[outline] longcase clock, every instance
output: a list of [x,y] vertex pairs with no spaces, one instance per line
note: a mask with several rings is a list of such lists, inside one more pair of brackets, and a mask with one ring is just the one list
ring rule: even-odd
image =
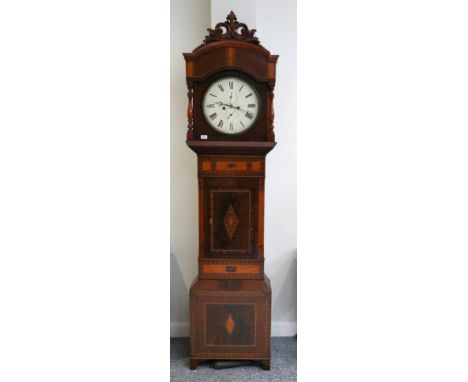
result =
[[190,53],[184,53],[188,91],[188,119],[187,144],[198,156],[199,251],[199,272],[190,289],[190,366],[193,370],[201,360],[252,360],[260,362],[264,369],[270,370],[271,287],[269,279],[264,273],[264,202],[265,156],[275,145],[273,99],[277,56],[265,49],[254,35],[256,31],[237,21],[236,15],[231,11],[224,22],[218,23],[214,29],[208,28],[208,34],[202,44]]

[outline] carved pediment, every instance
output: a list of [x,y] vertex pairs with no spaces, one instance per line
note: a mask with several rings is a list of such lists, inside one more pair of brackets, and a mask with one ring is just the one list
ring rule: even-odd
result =
[[225,22],[221,22],[217,24],[214,29],[210,28],[206,29],[209,33],[205,38],[202,45],[200,45],[197,49],[202,47],[212,42],[230,40],[242,41],[254,44],[262,47],[258,38],[254,36],[256,29],[249,29],[247,25],[243,23],[238,22],[235,14],[232,10],[227,16]]

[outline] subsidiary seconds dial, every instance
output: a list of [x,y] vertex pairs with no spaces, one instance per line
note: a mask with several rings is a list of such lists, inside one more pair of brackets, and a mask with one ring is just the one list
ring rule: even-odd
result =
[[236,77],[226,77],[217,80],[212,83],[206,92],[203,99],[203,112],[208,123],[217,131],[224,134],[238,134],[247,130],[252,126],[256,119],[259,111],[259,98],[255,89],[246,82]]

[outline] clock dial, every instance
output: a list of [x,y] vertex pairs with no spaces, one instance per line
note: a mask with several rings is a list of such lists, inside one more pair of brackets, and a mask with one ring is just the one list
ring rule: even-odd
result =
[[213,82],[205,93],[202,106],[205,117],[210,126],[219,132],[225,134],[239,134],[249,129],[255,122],[259,112],[259,104],[260,100],[256,91],[248,82],[236,77],[226,77]]

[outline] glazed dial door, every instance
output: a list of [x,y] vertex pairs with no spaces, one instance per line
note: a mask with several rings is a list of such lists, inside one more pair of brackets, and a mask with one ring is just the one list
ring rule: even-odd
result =
[[255,89],[247,82],[239,78],[233,77],[226,77],[217,80],[212,83],[206,92],[203,99],[203,111],[207,121],[214,129],[223,134],[240,134],[248,130],[255,122],[259,112],[259,97]]

